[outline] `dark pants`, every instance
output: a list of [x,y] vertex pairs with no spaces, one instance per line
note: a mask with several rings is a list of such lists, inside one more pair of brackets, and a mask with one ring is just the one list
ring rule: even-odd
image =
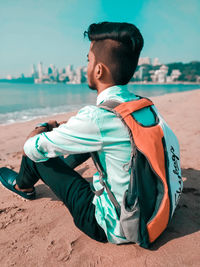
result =
[[94,196],[94,194],[90,187],[90,184],[75,171],[72,169],[84,161],[89,158],[89,154],[83,154],[81,155],[70,155],[67,159],[67,164],[61,159],[59,157],[50,159],[44,162],[36,163],[27,157],[23,156],[22,160],[19,174],[17,178],[17,184],[19,188],[24,189],[33,187],[36,182],[41,178],[45,184],[48,185],[55,194],[66,206],[69,210],[74,220],[75,225],[82,231],[93,239],[102,242],[108,242],[104,231],[98,224],[95,218],[95,207],[92,203]]

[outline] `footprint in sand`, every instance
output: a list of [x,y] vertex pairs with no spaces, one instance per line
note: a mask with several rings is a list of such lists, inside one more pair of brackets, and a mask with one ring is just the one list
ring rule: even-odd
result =
[[67,241],[65,238],[61,238],[58,240],[52,240],[48,246],[47,249],[48,253],[58,262],[65,262],[69,260],[71,256],[73,249],[73,244],[68,242]]
[[13,153],[12,157],[15,158],[20,159],[22,156],[22,151],[18,151],[18,152]]
[[8,227],[10,225],[14,223],[18,223],[25,220],[29,216],[22,216],[22,213],[24,213],[25,209],[20,208],[17,206],[13,206],[11,207],[1,208],[0,211],[0,229],[4,229]]

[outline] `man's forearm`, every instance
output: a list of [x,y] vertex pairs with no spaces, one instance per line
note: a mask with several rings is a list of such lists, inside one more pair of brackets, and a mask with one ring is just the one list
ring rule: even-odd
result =
[[[36,135],[41,134],[39,133],[47,132],[47,128],[45,127],[39,127],[35,129],[27,136],[26,141],[30,138],[35,136]],[[27,156],[24,151],[24,148],[23,150],[23,155],[26,156]]]
[[[47,122],[49,123],[42,123],[47,126],[42,126],[42,125],[37,127],[27,136],[26,141],[30,138],[35,136],[36,135],[40,134],[44,132],[50,131],[54,128],[59,126],[59,123],[58,125],[57,121],[50,120],[50,121]],[[24,151],[23,149],[23,155],[26,156],[25,152]]]
[[47,128],[45,127],[39,127],[35,129],[27,136],[26,140],[27,140],[32,137],[38,134],[45,132],[47,132]]
[[[41,123],[47,126],[38,126],[30,133],[26,139],[26,141],[30,138],[35,136],[44,132],[48,132],[53,130],[53,128],[57,128],[58,127],[62,124],[67,122],[68,121],[63,121],[59,123],[58,122],[54,120],[51,120],[46,123]],[[26,154],[23,149],[23,155],[26,156]]]
[[[58,123],[58,122],[54,120],[51,120],[45,123],[41,123],[43,124],[40,126],[37,126],[28,136],[26,140],[38,134],[45,132],[52,131],[54,127],[55,128],[59,127],[59,125],[65,122]],[[44,126],[42,125],[46,125],[47,126]]]

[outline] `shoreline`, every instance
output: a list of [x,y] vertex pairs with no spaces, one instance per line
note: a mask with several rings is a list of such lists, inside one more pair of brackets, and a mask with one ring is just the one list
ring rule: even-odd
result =
[[[68,113],[72,113],[76,111],[73,110],[72,111],[57,113],[46,115],[42,115],[36,116],[32,118],[27,119],[29,120],[24,120],[20,119],[15,121],[4,123],[0,123],[0,127],[3,126],[12,125],[20,123],[24,123],[34,121],[42,120],[46,118],[61,116]],[[186,91],[172,92],[167,92],[163,94],[155,96],[146,96],[151,99],[157,97],[155,98],[168,95],[173,94],[177,94],[187,92],[193,91],[197,91],[200,90],[200,86],[199,88],[191,90]],[[132,83],[134,84],[143,85],[143,83]],[[152,83],[152,85],[156,85],[157,84]],[[163,84],[159,84],[157,85],[162,85]],[[20,111],[21,112],[24,110]],[[4,113],[7,114],[9,113]]]
[[[199,101],[200,97],[200,89],[185,92],[168,94],[151,98],[162,115],[177,136],[180,144],[182,175],[184,183],[184,189],[172,220],[166,230],[149,249],[144,249],[134,244],[118,245],[100,243],[91,239],[77,229],[69,212],[48,187],[40,181],[36,184],[37,199],[33,201],[23,201],[1,187],[0,188],[0,261],[2,266],[67,266],[71,267],[88,266],[111,267],[115,265],[125,267],[136,266],[141,267],[146,266],[150,267],[181,266],[196,266],[200,259],[200,225],[199,221],[200,215],[200,161],[199,157],[200,145],[199,139],[200,131],[199,117],[200,113]],[[28,134],[41,119],[36,120],[0,126],[0,167],[8,166],[18,172],[20,165],[23,145]],[[84,178],[90,178],[96,171],[92,161],[88,160],[76,169]],[[44,118],[61,121],[67,119],[77,112],[73,112]]]
[[47,119],[49,120],[51,118],[57,118],[55,117],[60,116],[77,112],[78,111],[71,111],[67,112],[63,112],[54,114],[50,115],[52,114],[41,116],[35,117],[31,119],[26,120],[22,120],[11,122],[6,123],[4,124],[0,124],[0,128],[2,126],[14,125],[17,124],[26,123],[34,121],[40,121],[46,118]]
[[[200,85],[200,83],[198,82],[183,81],[169,82],[160,83],[158,82],[154,82],[138,81],[134,81],[132,82],[127,83],[130,84],[141,84],[146,85],[150,84],[157,85],[167,85],[172,84],[172,85],[176,84],[180,85],[180,84],[196,85]],[[53,84],[58,85],[56,84],[77,85],[86,84],[87,86],[87,82],[81,83],[65,82],[67,83],[59,82],[40,82],[42,83],[34,82],[33,83],[27,82],[15,82],[11,80],[6,81],[6,80],[3,79],[3,82],[0,78],[0,83],[4,83],[17,84]]]

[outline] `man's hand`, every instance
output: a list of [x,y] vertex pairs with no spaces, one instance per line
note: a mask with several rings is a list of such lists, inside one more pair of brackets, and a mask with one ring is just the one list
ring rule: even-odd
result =
[[48,123],[48,126],[49,130],[47,131],[52,131],[53,128],[55,128],[59,127],[59,125],[57,121],[53,120],[50,120],[46,123]]
[[58,121],[52,120],[50,120],[46,123],[48,123],[48,127],[43,126],[39,126],[34,129],[28,136],[26,140],[34,136],[43,132],[53,131],[51,130],[54,128],[56,128],[60,125],[56,122]]
[[[55,120],[50,120],[46,123],[48,123],[48,130],[47,127],[43,126],[36,127],[27,137],[26,140],[27,140],[32,137],[34,137],[34,136],[44,132],[48,132],[53,130],[53,128],[57,128],[58,127],[62,124],[67,122],[68,121],[63,121],[59,123]],[[25,152],[23,150],[23,155],[27,156],[26,155]]]
[[58,123],[59,125],[59,126],[63,124],[67,123],[67,121],[62,121]]

